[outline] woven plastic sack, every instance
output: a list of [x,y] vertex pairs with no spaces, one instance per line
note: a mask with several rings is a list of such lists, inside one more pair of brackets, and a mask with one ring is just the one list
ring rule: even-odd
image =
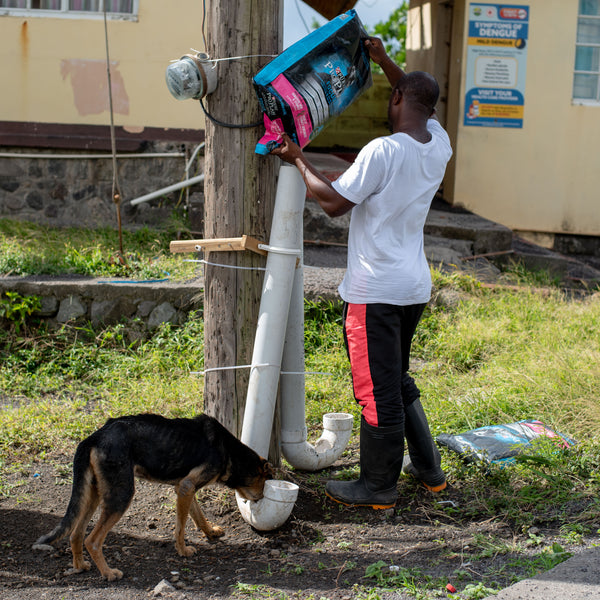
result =
[[281,134],[285,132],[303,149],[322,129],[356,100],[372,83],[369,56],[363,42],[368,36],[356,12],[351,10],[330,21],[291,46],[262,69],[252,80],[264,116],[265,134],[256,146],[256,153],[266,155],[281,143]]
[[439,444],[445,446],[461,455],[466,462],[474,462],[501,463],[514,462],[515,457],[531,446],[534,440],[545,437],[553,439],[561,449],[567,448],[575,444],[574,440],[551,429],[538,420],[524,420],[515,423],[482,427],[458,435],[440,434],[436,439]]

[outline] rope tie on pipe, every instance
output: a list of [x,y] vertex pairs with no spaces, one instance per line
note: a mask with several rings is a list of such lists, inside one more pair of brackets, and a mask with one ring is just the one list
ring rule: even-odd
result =
[[303,250],[296,249],[292,249],[267,245],[268,244],[258,244],[258,248],[262,250],[266,250],[268,252],[272,252],[276,254],[292,255],[301,256]]
[[[207,264],[213,266],[219,266],[224,268],[237,269],[260,270],[264,271],[267,269],[263,267],[240,267],[231,265],[227,265],[216,263],[209,262],[204,259],[183,259],[183,262],[187,262],[200,263]],[[323,267],[314,266],[302,264],[304,269],[323,269]]]

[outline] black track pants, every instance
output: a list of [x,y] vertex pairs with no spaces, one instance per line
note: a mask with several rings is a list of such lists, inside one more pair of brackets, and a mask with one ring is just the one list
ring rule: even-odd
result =
[[368,424],[376,427],[396,425],[404,423],[404,414],[402,392],[402,375],[408,371],[409,366],[411,341],[426,304],[399,306],[385,304],[352,304],[346,303],[344,307],[344,339],[351,366],[354,396],[362,408],[362,414]]

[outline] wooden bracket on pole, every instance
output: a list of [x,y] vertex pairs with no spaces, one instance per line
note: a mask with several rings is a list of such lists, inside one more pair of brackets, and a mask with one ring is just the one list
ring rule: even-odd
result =
[[250,250],[261,255],[267,255],[268,251],[258,247],[263,244],[258,240],[248,235],[244,235],[236,238],[228,238],[208,239],[171,241],[169,250],[173,253],[183,253],[205,251],[203,252],[220,251],[233,251]]

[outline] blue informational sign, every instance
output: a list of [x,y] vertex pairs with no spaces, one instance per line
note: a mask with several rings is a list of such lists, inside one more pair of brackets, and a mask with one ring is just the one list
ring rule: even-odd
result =
[[496,4],[469,3],[469,23],[467,47],[466,85],[464,119],[464,126],[508,127],[523,128],[524,96],[526,77],[526,65],[529,19],[530,13],[529,6]]

